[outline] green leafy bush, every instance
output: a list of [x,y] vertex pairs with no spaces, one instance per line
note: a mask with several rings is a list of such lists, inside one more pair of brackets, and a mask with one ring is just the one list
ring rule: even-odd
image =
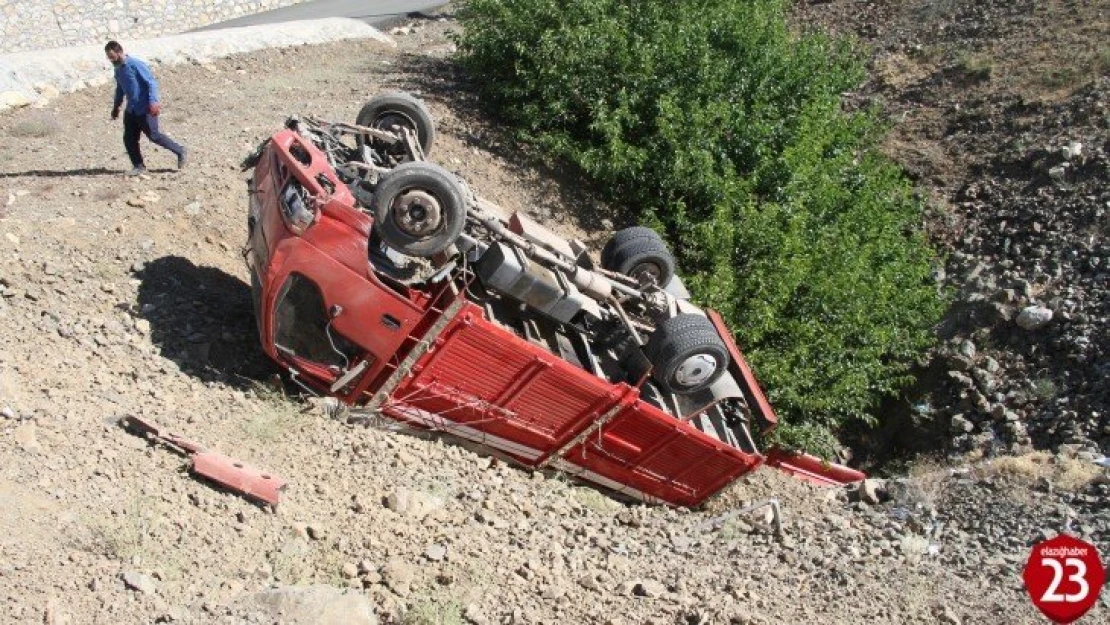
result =
[[698,300],[721,311],[737,335],[784,422],[780,438],[825,453],[836,443],[832,434],[852,420],[875,424],[875,406],[906,383],[908,364],[930,340],[929,328],[943,308],[930,276],[932,254],[917,229],[922,211],[901,171],[873,150],[881,132],[873,112],[845,113],[840,106],[842,94],[860,85],[864,68],[847,43],[816,32],[792,32],[783,0],[469,0],[465,5],[459,56],[490,102],[529,140],[577,164],[616,200],[632,209],[640,221],[665,231]]

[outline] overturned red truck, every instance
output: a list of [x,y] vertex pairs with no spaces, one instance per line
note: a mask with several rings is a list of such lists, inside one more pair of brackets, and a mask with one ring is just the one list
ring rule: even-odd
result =
[[457,176],[424,159],[434,142],[435,126],[422,102],[406,94],[384,94],[365,104],[353,125],[292,117],[243,164],[254,171],[249,181],[248,263],[261,342],[266,353],[311,392],[335,396],[359,415],[384,416],[472,441],[525,466],[560,470],[609,490],[646,501],[693,507],[765,462],[816,483],[838,484],[863,479],[861,473],[805,455],[759,451],[751,432],[767,433],[776,426],[776,416],[718,313],[692,305],[663,240],[649,228],[633,227],[615,233],[596,261],[581,242],[561,238],[519,213],[510,214],[474,195]]

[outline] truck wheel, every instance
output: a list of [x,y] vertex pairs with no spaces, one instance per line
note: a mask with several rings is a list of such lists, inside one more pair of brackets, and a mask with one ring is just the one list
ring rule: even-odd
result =
[[659,238],[658,234],[650,228],[642,226],[632,226],[634,227],[625,228],[614,233],[612,237],[607,241],[601,252],[600,258],[602,266],[605,267],[611,258],[613,250],[630,240],[635,238],[646,237],[652,237]]
[[707,388],[725,372],[729,362],[728,350],[710,320],[704,316],[693,314],[680,314],[659,324],[644,349],[646,355],[653,365],[652,377],[667,390],[680,395],[691,394]]
[[601,262],[603,267],[629,276],[641,282],[649,280],[662,287],[669,283],[674,274],[675,260],[660,237],[651,230],[652,234],[635,236],[612,248],[608,257]]
[[[357,116],[355,124],[392,132],[395,125],[415,130],[421,148],[426,155],[430,153],[435,137],[435,125],[430,113],[422,101],[407,93],[398,92],[378,95],[371,99],[362,107]],[[395,144],[387,152],[402,159],[406,154],[403,144]],[[357,140],[360,148],[365,144],[365,138],[358,135]],[[371,143],[371,147],[378,149],[386,147]]]
[[374,226],[382,240],[390,247],[407,255],[419,257],[429,257],[443,251],[454,243],[463,230],[466,219],[466,205],[461,185],[451,173],[436,165],[426,162],[410,162],[401,164],[384,177],[375,188],[370,207],[374,216]]

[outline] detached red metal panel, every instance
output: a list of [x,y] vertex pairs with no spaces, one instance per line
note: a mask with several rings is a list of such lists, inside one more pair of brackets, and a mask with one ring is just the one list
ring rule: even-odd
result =
[[244,464],[236,459],[214,452],[202,452],[191,456],[193,472],[228,488],[250,499],[273,506],[279,503],[282,489],[286,486],[286,482],[281,478]]

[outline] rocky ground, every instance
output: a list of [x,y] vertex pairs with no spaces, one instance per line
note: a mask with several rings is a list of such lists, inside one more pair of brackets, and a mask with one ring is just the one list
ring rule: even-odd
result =
[[[1104,3],[1084,1],[875,0],[798,3],[804,17],[858,37],[871,51],[871,81],[855,98],[861,103],[881,103],[892,124],[886,152],[905,165],[933,206],[928,227],[947,261],[939,279],[953,291],[954,303],[939,331],[943,344],[927,367],[912,416],[919,428],[899,427],[916,439],[899,441],[905,448],[945,446],[958,454],[988,455],[1048,449],[1088,459],[1110,453],[1110,290],[1110,219],[1110,113],[1107,108],[1110,91],[1110,16]],[[921,428],[936,434],[922,439]]]
[[[425,97],[440,125],[433,158],[464,175],[476,192],[508,207],[527,209],[558,230],[599,239],[607,226],[604,207],[568,175],[537,165],[488,122],[449,61],[451,21],[422,20],[398,36],[397,50],[367,41],[261,52],[210,63],[159,70],[166,101],[164,128],[193,149],[189,170],[174,172],[170,155],[147,146],[149,177],[128,181],[118,125],[108,122],[111,93],[106,87],[62,96],[43,109],[25,109],[0,116],[0,230],[3,258],[0,274],[0,555],[0,623],[292,623],[516,623],[1041,622],[1022,589],[1020,572],[1032,543],[1062,530],[1084,536],[1110,554],[1109,486],[1088,462],[1046,454],[1009,457],[961,468],[915,466],[906,477],[851,492],[816,489],[766,470],[742,481],[703,511],[628,506],[587,487],[520,470],[442,440],[348,425],[327,417],[315,404],[286,396],[257,345],[241,249],[245,236],[245,184],[237,162],[291,112],[351,120],[369,94],[403,88]],[[182,459],[123,432],[113,422],[128,414],[151,418],[211,447],[282,475],[291,485],[273,513],[196,481],[182,471]],[[771,496],[781,501],[785,522],[780,536],[760,513],[737,513]],[[1087,622],[1107,620],[1110,598],[1105,592]],[[986,366],[981,340],[972,369]]]

